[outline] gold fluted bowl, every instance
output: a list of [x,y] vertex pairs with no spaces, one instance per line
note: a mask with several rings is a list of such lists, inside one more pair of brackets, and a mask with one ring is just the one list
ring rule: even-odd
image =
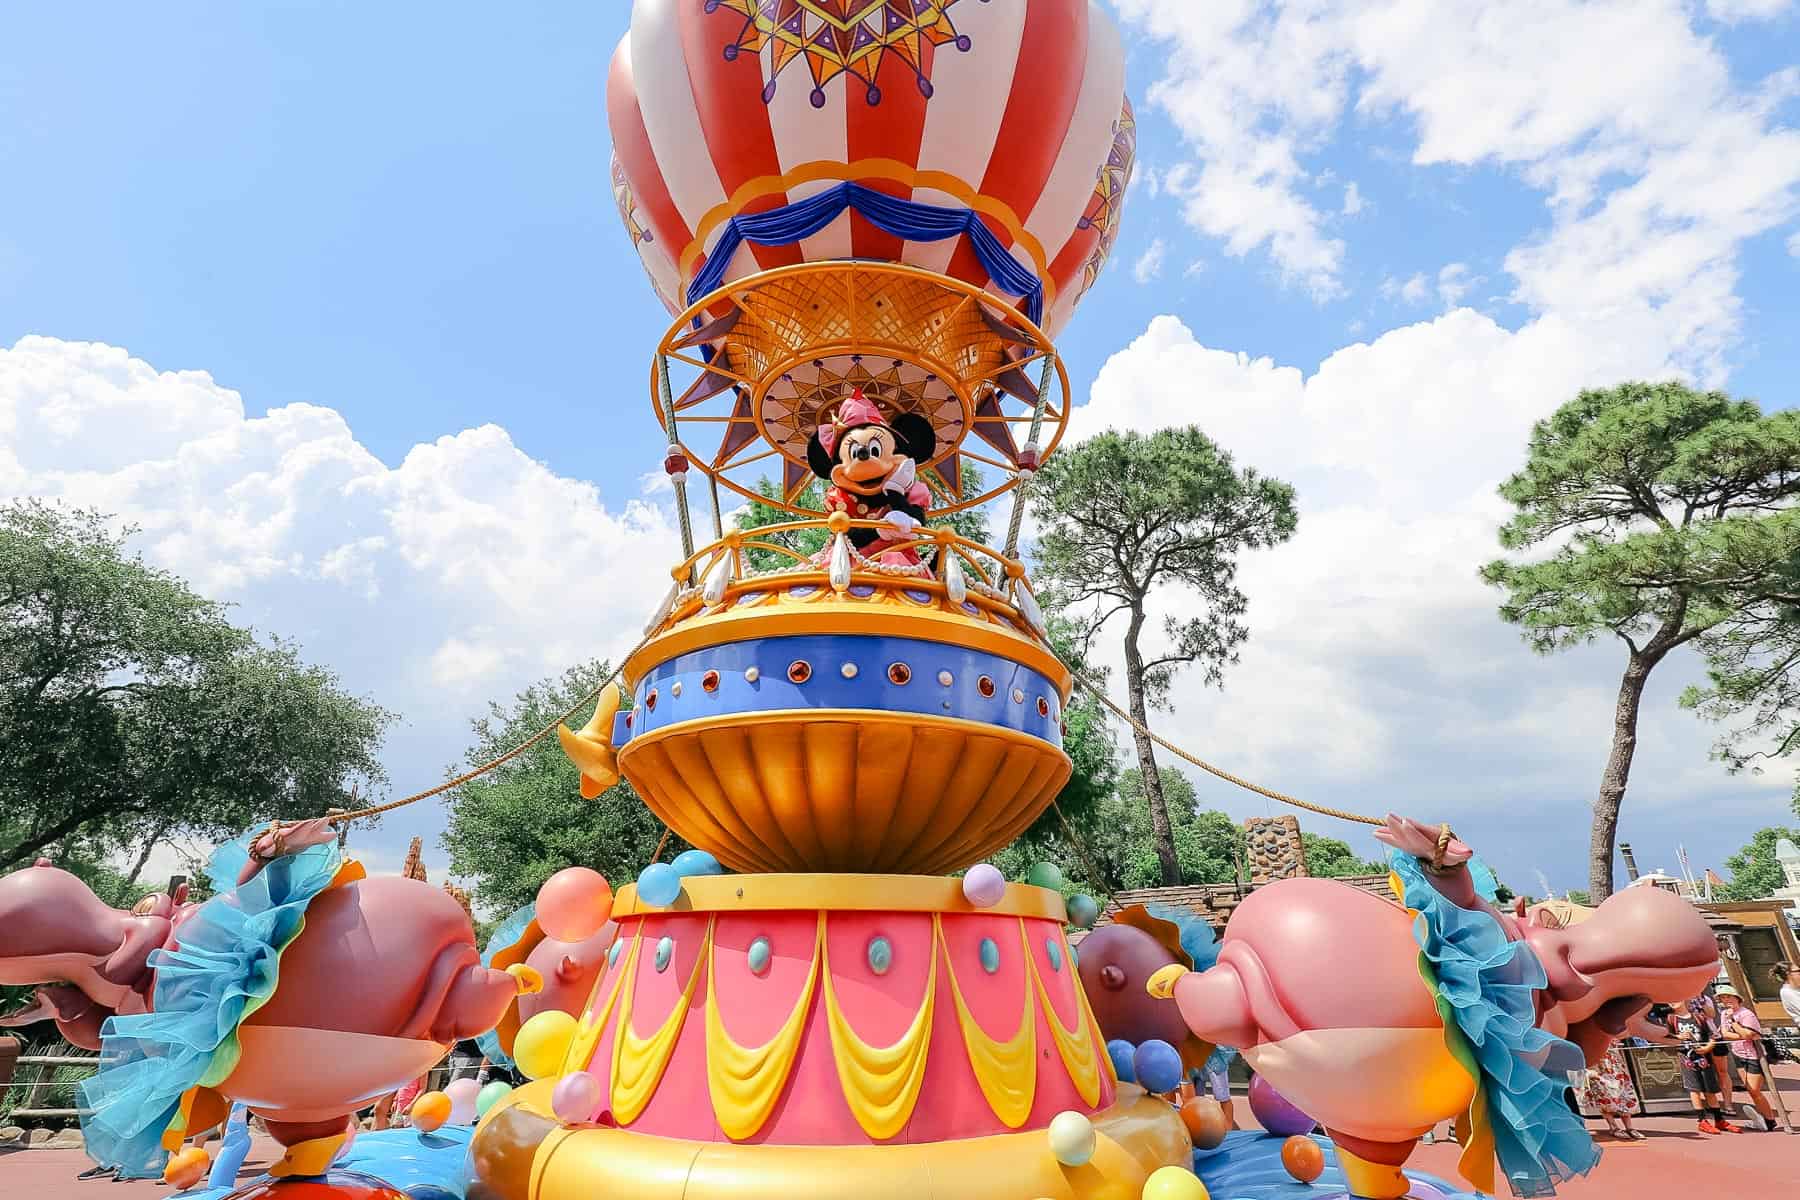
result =
[[618,767],[668,827],[738,872],[828,871],[940,874],[969,865],[1013,840],[1045,810],[1072,773],[1061,743],[1061,715],[1070,684],[1067,671],[1003,604],[947,601],[942,583],[919,579],[860,579],[843,592],[798,576],[736,583],[720,603],[675,618],[625,666],[633,701],[630,727],[620,724]]

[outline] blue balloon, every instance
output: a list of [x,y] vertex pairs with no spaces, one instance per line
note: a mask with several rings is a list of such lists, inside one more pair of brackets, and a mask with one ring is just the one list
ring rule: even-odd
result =
[[1167,1042],[1152,1039],[1138,1045],[1133,1058],[1134,1075],[1147,1092],[1158,1095],[1174,1091],[1180,1084],[1182,1076],[1182,1062],[1178,1051]]
[[645,868],[638,877],[637,886],[639,896],[647,903],[656,907],[668,907],[679,898],[681,891],[681,876],[670,863],[653,863]]
[[1136,1082],[1136,1074],[1134,1061],[1135,1047],[1131,1042],[1123,1039],[1114,1039],[1107,1043],[1106,1049],[1116,1075],[1121,1082]]
[[716,876],[724,873],[723,868],[714,855],[702,850],[692,849],[680,854],[673,859],[671,864],[678,876],[684,878],[696,876]]

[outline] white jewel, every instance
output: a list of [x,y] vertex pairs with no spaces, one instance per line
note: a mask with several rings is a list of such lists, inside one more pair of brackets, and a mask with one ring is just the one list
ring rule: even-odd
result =
[[829,557],[828,578],[833,589],[840,593],[846,591],[850,584],[851,572],[850,547],[847,538],[839,533],[834,539]]
[[844,678],[848,679],[852,679],[856,677],[858,673],[858,668],[854,662],[847,662],[841,665],[841,673]]

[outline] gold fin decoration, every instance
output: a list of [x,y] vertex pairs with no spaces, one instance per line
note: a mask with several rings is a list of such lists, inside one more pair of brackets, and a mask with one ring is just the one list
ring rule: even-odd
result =
[[615,682],[607,686],[602,692],[592,717],[580,731],[573,731],[563,724],[558,725],[557,734],[565,754],[581,771],[580,790],[584,798],[593,799],[618,783],[617,756],[611,740],[614,719],[622,704],[621,694]]
[[[973,1071],[994,1115],[1010,1128],[1019,1129],[1028,1118],[1034,1102],[1036,1080],[1035,1009],[1030,974],[1023,974],[1022,1018],[1017,1032],[1004,1043],[992,1038],[981,1027],[963,999],[940,919],[934,914],[935,942],[941,946],[958,1022]],[[1021,922],[1021,946],[1028,960],[1031,951]]]
[[594,1003],[605,980],[605,971],[594,983],[559,1075],[586,1068],[602,1037],[609,1017],[622,991],[623,981],[632,974],[642,940],[641,921],[628,949],[626,966],[613,977],[612,986],[603,1005],[598,1011],[594,1011]]
[[331,890],[361,881],[367,877],[366,870],[361,862],[353,858],[345,858],[325,890]]
[[857,1035],[839,1007],[832,979],[828,945],[820,945],[829,1031],[833,1042],[835,1064],[846,1102],[862,1129],[873,1139],[886,1140],[899,1134],[910,1120],[924,1077],[936,994],[937,954],[933,951],[921,1006],[909,1028],[888,1047],[873,1047]]
[[631,1024],[633,989],[640,957],[635,951],[623,987],[623,1002],[619,1005],[614,1047],[611,1093],[613,1115],[621,1126],[628,1125],[640,1116],[652,1098],[679,1036],[700,978],[709,961],[714,922],[709,918],[703,944],[685,988],[661,1026],[648,1039],[636,1036]]
[[[1087,1007],[1078,1001],[1075,1029],[1065,1029],[1060,1021],[1033,955],[1027,953],[1026,962],[1046,1016],[1046,1021],[1066,1070],[1082,1099],[1091,1107],[1098,1105],[1101,1089],[1097,1050]],[[1061,949],[1066,962],[1071,957],[1065,943]],[[1019,923],[1023,938],[1025,927],[1022,918]]]
[[726,1031],[716,993],[717,965],[709,952],[706,1023],[708,1080],[713,1112],[722,1131],[734,1141],[752,1137],[761,1129],[782,1094],[797,1056],[806,1021],[811,1009],[825,938],[825,916],[819,913],[814,948],[805,983],[787,1020],[766,1043],[756,1047],[739,1046]]
[[301,1142],[286,1149],[282,1157],[267,1169],[272,1178],[322,1176],[335,1159],[349,1136],[347,1127],[345,1132]]

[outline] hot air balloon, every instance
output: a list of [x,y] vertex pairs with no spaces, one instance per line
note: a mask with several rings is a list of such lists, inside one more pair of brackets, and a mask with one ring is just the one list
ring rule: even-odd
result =
[[[938,428],[940,456],[924,474],[942,510],[988,501],[1056,444],[1065,410],[1054,395],[1036,412],[1037,391],[1055,372],[1027,369],[1054,356],[1048,340],[1065,324],[1110,254],[1134,160],[1135,124],[1125,92],[1123,44],[1108,15],[1086,0],[636,0],[629,31],[613,56],[608,87],[615,200],[657,294],[690,330],[663,347],[694,379],[658,416],[698,419],[670,442],[723,486],[750,497],[771,467],[763,442],[781,458],[782,501],[790,503],[809,482],[803,445],[821,410],[857,386],[888,411],[922,413]],[[777,282],[766,272],[829,263],[895,264],[927,277],[856,269]],[[745,303],[718,290],[746,281],[767,310],[745,346]],[[965,492],[963,467],[972,463],[997,487]],[[1051,428],[1034,447],[1014,435],[1047,419]]]

